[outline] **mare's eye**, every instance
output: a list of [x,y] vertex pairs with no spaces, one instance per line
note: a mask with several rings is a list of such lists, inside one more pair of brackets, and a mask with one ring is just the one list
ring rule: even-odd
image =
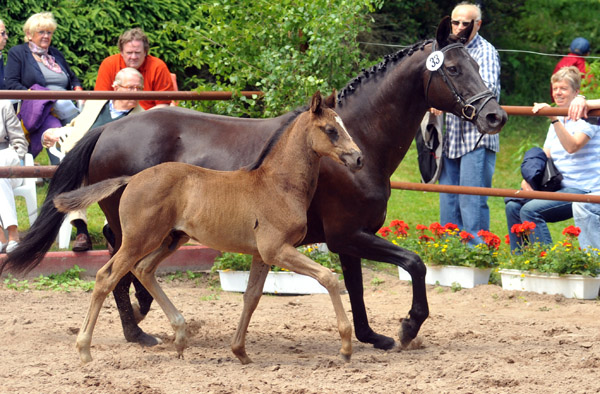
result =
[[449,66],[451,67],[447,67],[447,70],[449,74],[455,76],[453,75],[458,75],[458,68],[454,66]]
[[326,126],[325,130],[326,134],[331,135],[337,135],[337,129],[334,127],[330,126]]

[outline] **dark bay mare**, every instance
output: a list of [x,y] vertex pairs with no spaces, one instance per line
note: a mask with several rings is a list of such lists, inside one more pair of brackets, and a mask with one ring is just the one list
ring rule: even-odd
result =
[[[508,118],[482,80],[476,63],[469,55],[462,44],[472,31],[466,28],[459,37],[452,35],[448,16],[438,26],[435,40],[422,42],[387,56],[377,65],[362,72],[338,93],[337,112],[364,156],[364,168],[355,174],[325,158],[321,162],[317,188],[308,212],[308,230],[302,244],[326,242],[331,251],[339,254],[349,295],[357,340],[388,350],[394,346],[394,339],[378,334],[370,327],[363,298],[362,258],[394,264],[408,271],[412,278],[413,301],[408,316],[402,320],[399,336],[402,346],[408,345],[415,337],[429,313],[425,283],[426,266],[418,256],[377,236],[376,232],[385,221],[387,204],[391,191],[389,180],[410,147],[425,112],[431,107],[456,114],[474,123],[482,133],[498,133]],[[178,108],[150,110],[142,114],[128,117],[91,131],[67,154],[51,181],[47,196],[39,216],[16,250],[11,253],[0,268],[20,272],[36,267],[55,239],[64,215],[55,209],[51,200],[59,193],[79,188],[84,183],[95,183],[105,179],[134,174],[162,162],[177,161],[220,170],[234,170],[253,162],[270,135],[295,116],[295,111],[270,119],[247,119],[219,116]],[[128,275],[120,282],[114,292],[126,339],[144,344],[153,344],[157,341],[138,327],[129,298],[129,288],[133,275]],[[119,248],[121,235],[118,210],[120,191],[99,203],[115,236],[115,247]],[[135,286],[142,313],[147,313],[151,298],[141,286]],[[433,48],[443,54],[442,66],[433,72],[426,65],[442,57],[429,58]]]

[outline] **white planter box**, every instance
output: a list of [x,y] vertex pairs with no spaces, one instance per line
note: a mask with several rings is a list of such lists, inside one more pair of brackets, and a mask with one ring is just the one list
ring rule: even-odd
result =
[[[451,286],[455,282],[459,284],[463,288],[472,288],[479,285],[488,283],[492,268],[484,269],[471,267],[453,266],[427,265],[427,273],[425,279],[426,284],[434,285],[438,284],[442,286]],[[403,268],[398,267],[400,280],[411,280],[410,275]]]
[[587,299],[594,299],[598,297],[600,286],[600,277],[590,277],[579,275],[566,275],[560,276],[556,274],[532,273],[525,271],[507,269],[499,271],[501,277],[503,290],[515,290],[530,291],[542,294],[561,294],[568,298]]
[[[318,283],[318,281],[310,277],[287,271],[270,271],[267,276],[263,290],[263,293],[282,294],[312,294],[327,293],[326,289]],[[249,271],[218,271],[222,289],[225,291],[240,292],[245,292],[249,277]]]

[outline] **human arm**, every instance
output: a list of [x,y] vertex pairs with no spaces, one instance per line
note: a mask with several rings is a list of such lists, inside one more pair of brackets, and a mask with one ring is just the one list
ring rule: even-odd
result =
[[14,111],[12,104],[8,103],[2,106],[2,121],[8,137],[9,143],[17,152],[20,159],[23,159],[28,149],[28,143],[24,134],[21,124]]
[[592,109],[596,109],[600,108],[600,99],[590,100],[586,100],[584,96],[578,95],[580,96],[575,97],[570,104],[568,111],[568,120],[578,120],[581,118],[587,118],[588,111]]
[[[569,133],[564,123],[556,116],[547,116],[551,123],[555,133],[564,149],[570,154],[577,152],[589,142],[590,137],[583,132],[578,131],[573,134]],[[543,108],[548,108],[551,106],[546,103],[535,103],[531,112],[536,113]],[[546,153],[549,158],[549,150]]]
[[111,56],[103,60],[99,68],[94,89],[96,91],[114,91],[113,86],[114,79],[116,75],[113,64],[115,59]]
[[5,87],[9,90],[26,90],[29,88],[23,84],[23,74],[25,66],[25,54],[22,49],[19,46],[11,48],[8,53],[7,62],[4,70],[5,74]]

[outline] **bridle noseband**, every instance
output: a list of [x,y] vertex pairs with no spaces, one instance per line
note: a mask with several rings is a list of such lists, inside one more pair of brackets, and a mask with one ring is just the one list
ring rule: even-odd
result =
[[[475,120],[479,114],[480,110],[494,97],[493,93],[489,90],[476,94],[466,100],[463,97],[458,91],[448,76],[443,65],[434,71],[430,71],[426,89],[426,100],[428,107],[432,108],[429,104],[429,89],[434,72],[438,72],[441,76],[444,82],[452,93],[457,103],[460,103],[462,118],[471,121]],[[440,49],[441,52],[444,53],[452,49],[465,48],[462,43],[452,43]],[[436,41],[434,40],[432,44],[432,53],[435,52]],[[478,105],[474,105],[477,101],[481,101]]]

